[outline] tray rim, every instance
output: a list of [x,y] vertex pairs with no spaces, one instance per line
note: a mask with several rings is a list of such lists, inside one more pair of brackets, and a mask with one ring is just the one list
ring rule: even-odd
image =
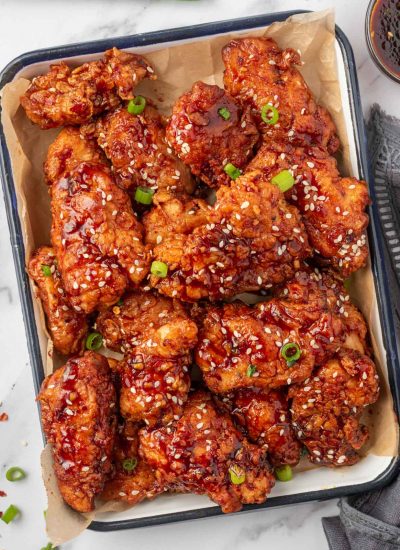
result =
[[[354,56],[349,40],[342,30],[336,24],[336,38],[343,54],[356,148],[360,176],[368,182],[369,192],[373,202],[369,208],[370,222],[368,233],[371,252],[371,263],[382,330],[382,335],[387,358],[387,370],[396,416],[399,417],[400,403],[400,362],[393,313],[391,306],[386,264],[383,252],[385,244],[377,210],[374,182],[369,162],[366,137]],[[295,14],[311,13],[311,10],[292,10],[235,19],[137,34],[77,43],[27,52],[15,58],[0,73],[0,89],[7,83],[12,81],[18,72],[29,65],[40,62],[81,55],[99,53],[112,46],[124,48],[166,43],[249,29],[268,25],[276,21],[282,21]],[[19,292],[35,391],[38,393],[44,374],[33,310],[33,301],[25,266],[25,253],[10,160],[2,126],[0,121],[0,172]],[[315,500],[324,500],[379,489],[388,484],[400,470],[400,456],[395,456],[385,470],[373,480],[355,485],[340,486],[332,489],[305,492],[269,498],[262,505],[246,505],[240,513]],[[215,506],[127,520],[109,521],[93,521],[87,528],[98,531],[108,531],[149,526],[222,515],[221,510]]]

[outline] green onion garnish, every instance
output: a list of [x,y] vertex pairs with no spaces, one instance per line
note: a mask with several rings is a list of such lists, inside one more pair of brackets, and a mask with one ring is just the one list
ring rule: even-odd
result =
[[145,205],[149,205],[151,204],[153,200],[154,190],[150,189],[151,188],[142,187],[138,186],[135,192],[135,197],[134,197],[137,202]]
[[46,546],[41,548],[41,550],[57,550],[57,547],[54,547],[52,543],[49,542]]
[[22,468],[18,467],[12,467],[7,470],[6,474],[6,478],[8,481],[13,482],[21,480],[26,477],[26,473],[25,472]]
[[52,275],[51,269],[50,266],[46,265],[41,265],[41,269],[44,276],[48,277]]
[[290,481],[293,477],[293,473],[292,468],[288,465],[284,465],[284,466],[275,468],[275,475],[278,480],[284,482]]
[[123,301],[121,297],[116,304],[117,306],[121,306],[123,305]]
[[224,170],[227,175],[231,177],[231,179],[236,180],[241,174],[241,170],[237,168],[231,163],[227,163],[224,167]]
[[223,107],[218,110],[218,111],[219,116],[225,120],[229,120],[231,115],[230,110],[225,107]]
[[137,464],[137,460],[134,456],[134,458],[129,458],[124,460],[122,464],[123,465],[123,469],[128,472],[131,472],[136,468]]
[[159,261],[153,261],[151,265],[151,266],[150,270],[152,274],[158,277],[164,278],[167,276],[168,270],[168,266],[166,263]]
[[277,109],[271,104],[267,104],[262,107],[261,112],[261,117],[264,122],[269,125],[274,125],[278,122],[279,118],[279,113]]
[[301,350],[298,344],[296,343],[290,342],[286,344],[281,348],[281,355],[285,360],[290,368],[301,356]]
[[245,480],[246,479],[246,475],[243,469],[242,469],[238,466],[234,464],[229,467],[229,471],[230,479],[233,484],[238,485],[242,484]]
[[86,341],[86,347],[87,349],[92,351],[96,351],[101,348],[103,342],[103,338],[101,334],[97,332],[93,332],[88,335]]
[[2,521],[3,521],[7,524],[8,524],[16,518],[14,517],[19,516],[20,512],[19,508],[13,505],[10,505],[6,510],[1,517]]
[[283,170],[272,178],[271,181],[273,184],[277,185],[282,192],[286,192],[288,190],[292,188],[295,182],[293,175],[287,170]]
[[127,108],[128,112],[131,114],[137,115],[142,113],[146,105],[146,99],[142,96],[138,95],[140,96],[137,96],[133,99],[129,101]]
[[246,373],[248,377],[253,377],[253,376],[256,371],[257,370],[255,365],[250,364],[247,369],[247,371]]

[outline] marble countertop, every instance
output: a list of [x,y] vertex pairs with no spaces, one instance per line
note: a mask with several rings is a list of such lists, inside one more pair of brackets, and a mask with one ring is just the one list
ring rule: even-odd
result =
[[[364,18],[369,0],[250,0],[239,2],[228,0],[202,0],[187,2],[176,0],[91,0],[72,0],[23,2],[16,0],[1,0],[0,5],[0,68],[23,52],[56,45],[103,38],[257,14],[295,9],[319,10],[335,5],[337,22],[350,39],[356,58],[364,113],[367,114],[371,104],[377,101],[391,114],[400,116],[397,85],[379,72],[369,57],[364,35]],[[19,299],[3,203],[0,199],[0,348],[2,352],[0,371],[0,413],[5,410],[9,415],[9,422],[0,423],[0,479],[4,480],[4,472],[9,466],[18,464],[30,474],[23,484],[10,484],[2,480],[0,487],[8,493],[7,501],[20,505],[24,514],[16,524],[0,525],[0,550],[38,549],[47,543],[42,512],[46,507],[46,499],[40,476],[39,458],[42,442],[33,388]],[[160,547],[166,550],[182,550],[190,546],[191,550],[210,549],[253,550],[270,547],[279,550],[295,547],[299,550],[321,550],[328,548],[321,525],[321,517],[337,514],[336,501],[311,503],[243,514],[140,529],[109,533],[84,532],[79,538],[62,546],[62,550],[105,550],[111,548],[127,548],[129,544],[143,550],[149,550]]]

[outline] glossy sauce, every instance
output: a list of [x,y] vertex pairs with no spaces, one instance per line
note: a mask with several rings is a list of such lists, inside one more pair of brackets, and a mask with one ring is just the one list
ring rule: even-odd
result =
[[388,71],[400,78],[400,0],[377,0],[371,14],[370,23],[370,30],[371,40],[376,54],[379,60]]

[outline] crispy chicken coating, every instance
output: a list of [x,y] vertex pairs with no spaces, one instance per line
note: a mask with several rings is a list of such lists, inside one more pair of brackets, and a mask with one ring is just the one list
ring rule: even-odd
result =
[[54,250],[50,247],[42,246],[34,252],[29,262],[28,269],[29,276],[37,284],[37,295],[41,302],[46,315],[47,324],[55,349],[60,353],[67,356],[72,354],[76,354],[82,351],[86,334],[88,330],[88,325],[85,315],[74,310],[68,300],[63,289],[60,275],[57,266]]
[[105,52],[103,59],[87,63],[75,68],[71,68],[63,61],[50,65],[50,71],[33,79],[31,84],[21,99],[21,104],[30,120],[44,129],[59,127],[66,125],[78,125],[89,121],[92,117],[113,109],[120,104],[121,100],[133,99],[134,95],[134,89],[143,78],[155,79],[153,67],[141,56],[126,52],[113,48]]
[[[252,37],[233,40],[223,48],[222,55],[225,66],[224,83],[226,90],[245,107],[250,107],[262,133],[267,141],[288,141],[299,146],[315,145],[327,148],[330,153],[334,153],[340,147],[334,123],[325,108],[316,104],[311,92],[296,66],[301,65],[300,53],[290,48],[280,50],[274,40],[267,38],[258,38]],[[271,105],[278,110],[279,118],[276,124],[266,124],[261,117],[261,110],[266,105]]]
[[189,235],[197,227],[207,224],[209,214],[211,208],[204,200],[195,198],[191,199],[179,199],[175,197],[153,207],[143,216],[142,221],[145,232],[145,242],[154,247],[154,246],[175,235]]
[[297,440],[292,426],[286,394],[281,390],[266,391],[258,388],[245,388],[223,399],[224,403],[228,403],[232,414],[245,429],[249,440],[260,445],[266,444],[270,461],[273,466],[296,465],[300,459],[301,446]]
[[223,186],[218,189],[216,203],[210,211],[207,224],[195,228],[189,235],[175,234],[169,236],[153,249],[154,259],[168,264],[168,276],[163,278],[152,275],[150,281],[161,293],[187,301],[195,301],[206,297],[212,300],[223,299],[245,291],[252,291],[270,287],[291,277],[300,266],[300,260],[307,257],[311,254],[304,227],[300,219],[297,209],[287,203],[278,187],[264,180],[260,172],[254,171],[243,175],[228,186]]
[[138,425],[130,422],[125,422],[118,427],[117,438],[113,458],[115,471],[111,479],[106,483],[100,498],[105,501],[114,500],[121,500],[127,502],[131,505],[135,505],[145,499],[151,499],[164,490],[157,480],[154,472],[150,466],[139,457],[139,450]]
[[124,189],[134,189],[140,186],[149,188],[156,192],[153,201],[157,203],[163,202],[174,195],[180,195],[193,192],[194,184],[189,169],[173,153],[172,149],[167,145],[165,135],[165,122],[156,109],[148,103],[141,114],[133,115],[128,112],[126,107],[121,107],[98,119],[97,122],[86,126],[83,131],[96,136],[99,144],[112,164],[116,182]]
[[[223,394],[245,387],[273,388],[302,381],[311,375],[314,366],[325,361],[335,353],[339,346],[365,347],[365,322],[359,312],[348,301],[348,297],[340,282],[330,275],[322,275],[317,272],[299,271],[280,292],[280,297],[250,307],[238,302],[218,307],[210,307],[199,333],[199,340],[195,350],[195,359],[203,374],[205,382],[212,392]],[[294,354],[297,348],[301,352],[300,357],[293,362],[286,358]],[[288,343],[290,350],[286,351]]]
[[221,88],[198,81],[194,83],[191,89],[180,97],[173,106],[173,112],[167,127],[167,139],[177,154],[190,168],[193,174],[200,177],[209,187],[218,187],[222,184],[230,184],[230,176],[224,172],[224,166],[229,162],[239,169],[243,170],[253,155],[253,150],[259,138],[259,134],[251,115],[248,107],[243,109],[235,103],[234,99]]
[[45,379],[38,397],[41,405],[43,428],[48,441],[52,446],[55,472],[62,497],[71,507],[80,512],[87,512],[94,509],[94,497],[102,491],[104,483],[112,468],[111,458],[115,442],[116,422],[116,393],[111,381],[110,372],[106,358],[94,352],[86,352],[82,357],[70,359],[65,366],[57,370]]
[[248,442],[234,426],[229,415],[218,409],[210,394],[202,391],[192,393],[184,409],[184,413],[181,419],[169,426],[152,430],[148,428],[140,430],[140,453],[155,470],[157,478],[162,484],[166,483],[171,489],[181,492],[192,492],[198,494],[206,494],[221,507],[223,512],[227,513],[240,510],[243,504],[259,504],[265,501],[274,484],[274,478],[266,458],[265,450]]
[[370,201],[366,183],[350,177],[341,178],[337,168],[336,160],[320,148],[314,147],[302,148],[276,143],[272,145],[266,143],[259,151],[248,168],[262,170],[268,180],[283,170],[290,170],[295,179],[295,184],[286,194],[287,199],[296,205],[302,215],[310,242],[322,263],[331,265],[346,277],[366,264],[368,253],[365,230],[368,224],[368,217],[365,210]]
[[[52,225],[51,236],[65,290],[71,303],[77,311],[88,313],[115,303],[123,293],[128,284],[139,285],[147,273],[150,262],[150,255],[147,247],[142,244],[142,227],[132,209],[129,196],[116,185],[106,165],[98,162],[77,162],[75,167],[54,182],[51,188]],[[72,129],[69,128],[67,137],[62,131],[58,138],[68,150]],[[73,149],[72,155],[79,154],[80,150]],[[68,160],[71,165],[76,161]]]
[[197,326],[189,317],[184,308],[179,302],[150,293],[134,293],[125,297],[122,305],[100,314],[97,320],[97,328],[103,335],[106,345],[112,349],[127,353],[119,371],[121,381],[120,404],[121,414],[131,421],[138,422],[143,421],[148,425],[153,425],[160,420],[164,423],[168,423],[174,418],[179,418],[190,387],[188,368],[191,362],[190,351],[197,341]]
[[293,425],[298,437],[305,445],[309,452],[309,460],[320,465],[333,466],[347,466],[356,463],[360,458],[358,452],[364,444],[368,438],[368,428],[359,422],[363,408],[375,402],[379,394],[379,381],[374,364],[370,358],[355,351],[346,351],[322,365],[310,378],[304,381],[302,385],[294,386],[289,389],[289,397],[293,398],[291,407],[292,413]]
[[49,147],[44,165],[45,182],[50,186],[61,178],[65,174],[76,168],[81,162],[107,163],[104,155],[94,139],[89,139],[82,135],[80,129],[70,126],[62,129],[55,140]]

